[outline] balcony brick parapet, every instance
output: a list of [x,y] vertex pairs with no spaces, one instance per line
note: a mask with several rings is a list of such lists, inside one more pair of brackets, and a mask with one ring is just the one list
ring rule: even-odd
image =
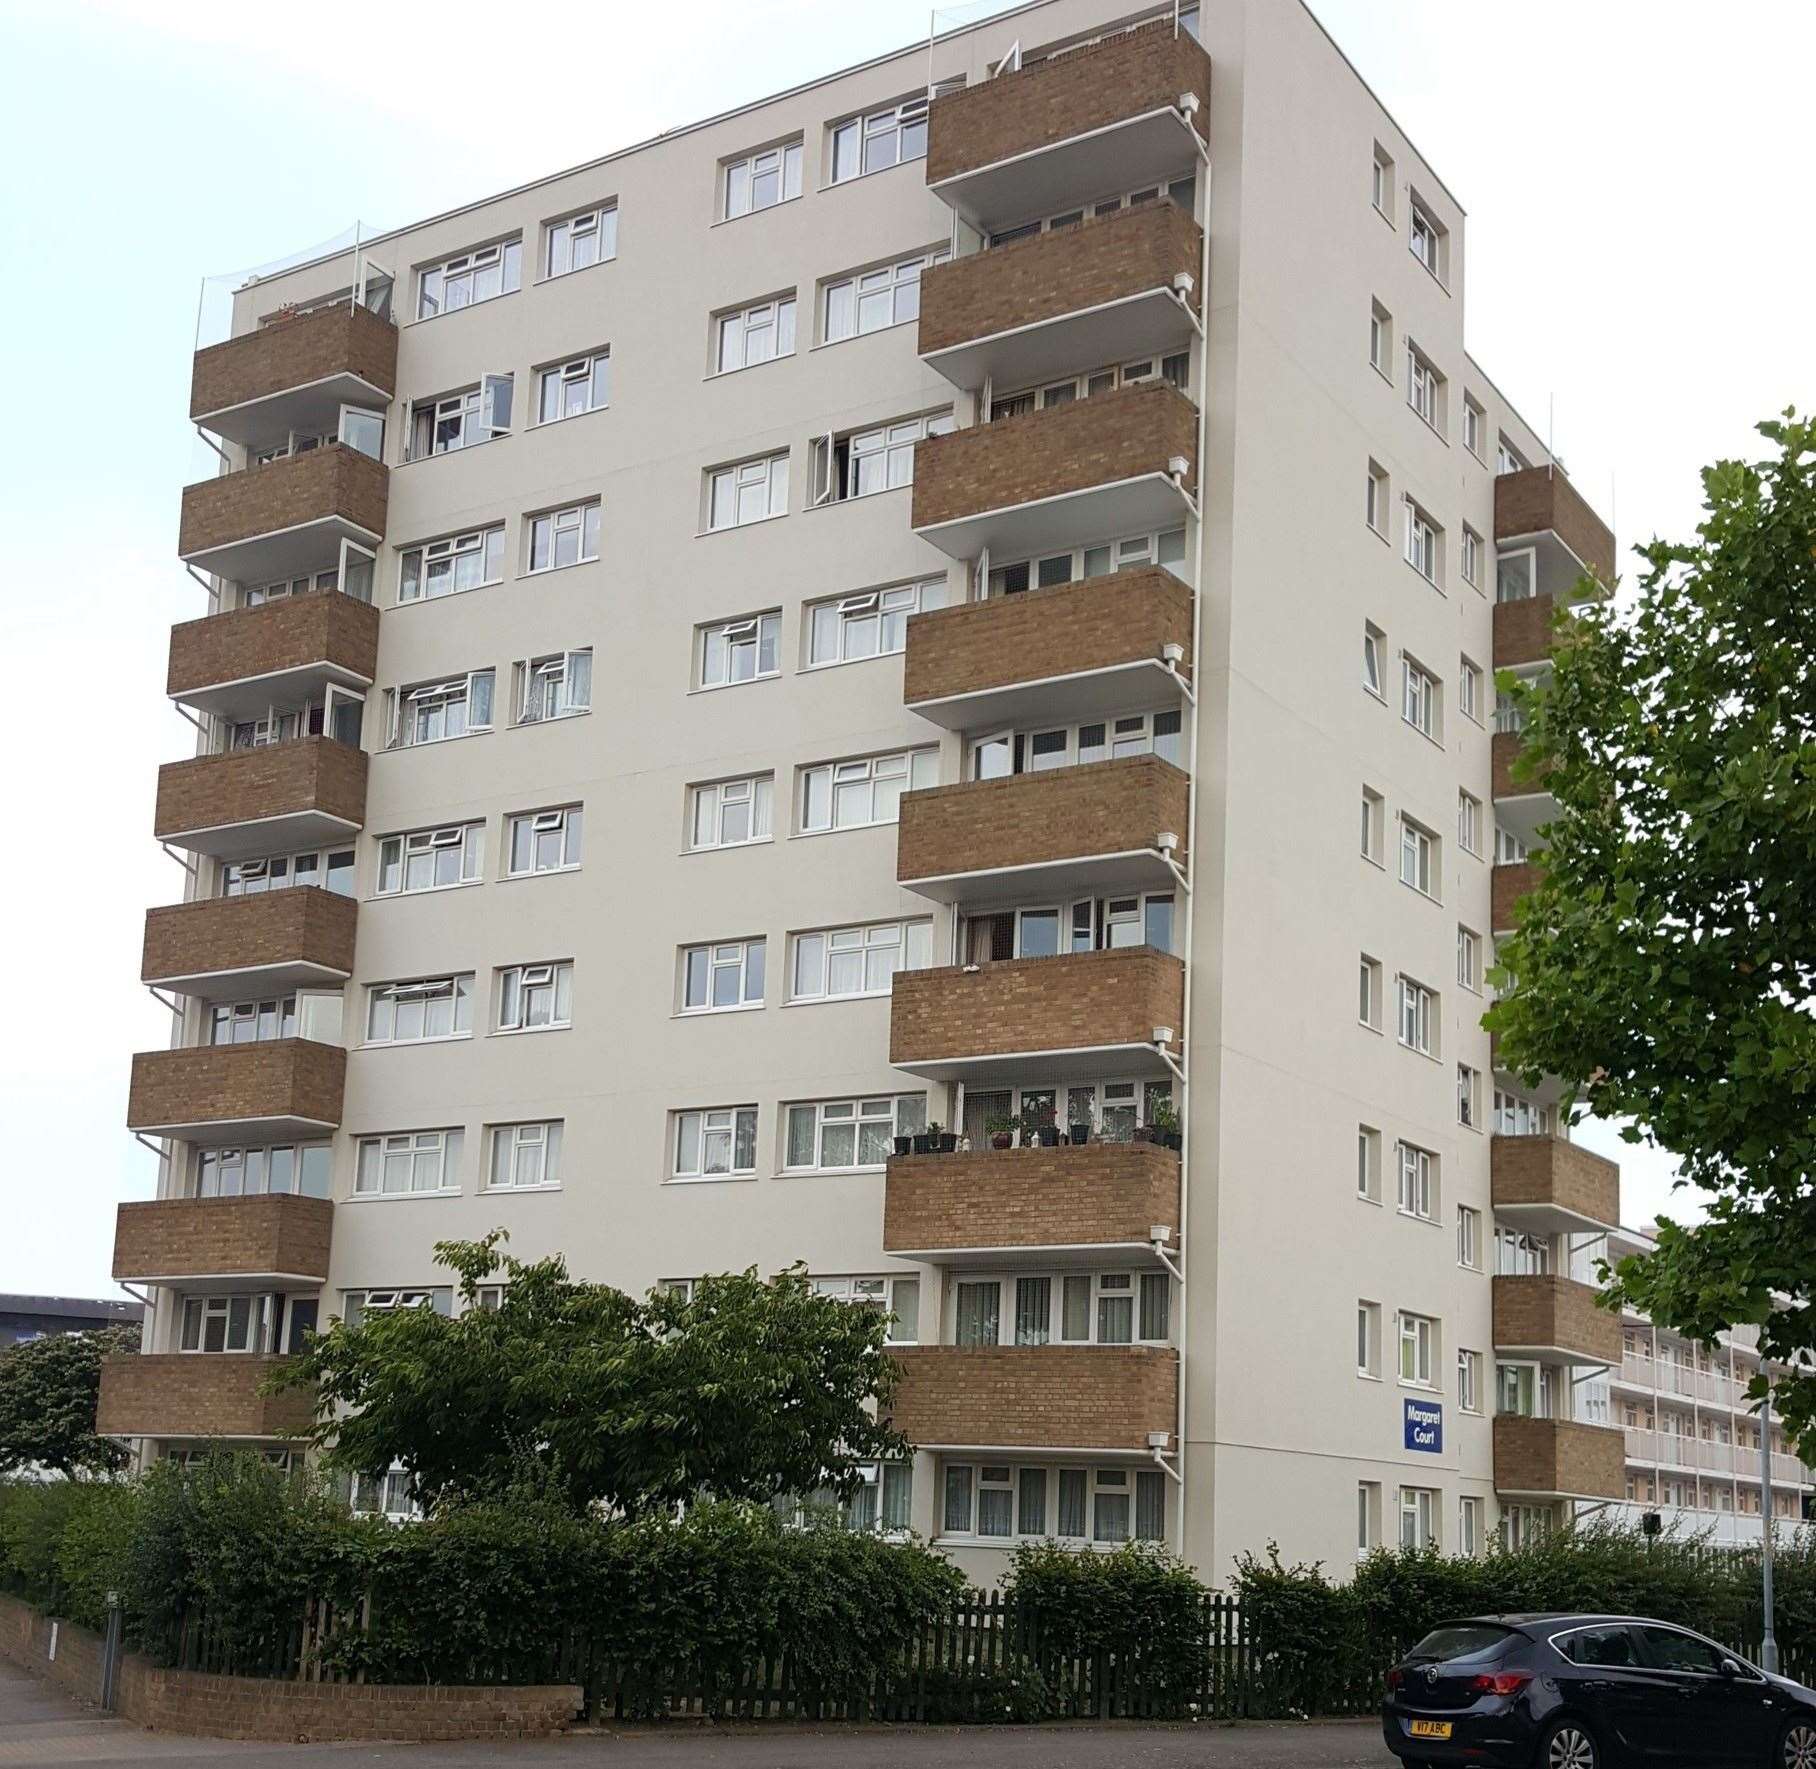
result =
[[1187,487],[1195,486],[1197,414],[1192,402],[1166,382],[1140,383],[1059,406],[931,437],[917,445],[913,494],[913,524],[918,530],[957,519],[1149,475],[1167,476],[1171,459],[1185,459]]
[[1618,1316],[1599,1306],[1595,1287],[1557,1274],[1497,1275],[1492,1280],[1492,1328],[1496,1349],[1559,1349],[1583,1361],[1619,1365],[1621,1357],[1621,1328]]
[[167,675],[167,695],[176,699],[229,683],[328,666],[369,683],[375,675],[379,617],[377,608],[347,595],[323,591],[185,621],[172,629]]
[[289,1390],[270,1397],[258,1392],[262,1379],[289,1359],[260,1355],[166,1353],[117,1355],[103,1361],[95,1429],[103,1436],[171,1438],[209,1437],[299,1440],[313,1423],[315,1395],[310,1389]]
[[1539,466],[1499,475],[1495,481],[1495,534],[1497,542],[1547,531],[1554,532],[1604,586],[1614,586],[1616,541],[1611,529],[1599,518],[1562,471]]
[[331,1126],[341,1119],[347,1054],[345,1048],[308,1039],[292,1038],[237,1045],[182,1047],[133,1055],[128,1117],[129,1129],[151,1131],[167,1125],[230,1124],[248,1120],[295,1118]]
[[1171,289],[1180,272],[1193,278],[1192,310],[1201,306],[1202,230],[1186,210],[1168,201],[1157,201],[948,261],[927,271],[922,278],[919,329],[919,353],[925,357],[952,346],[1101,306],[1156,289]]
[[146,1281],[175,1276],[187,1278],[286,1275],[322,1281],[326,1279],[334,1208],[330,1200],[290,1193],[206,1198],[174,1198],[122,1204],[117,1213],[112,1273],[117,1281]]
[[388,494],[388,468],[361,451],[337,442],[189,485],[183,491],[178,556],[188,559],[234,543],[337,516],[377,536],[384,533]]
[[1525,1206],[1550,1206],[1613,1228],[1620,1223],[1620,1166],[1578,1144],[1548,1135],[1496,1136],[1491,1141],[1491,1197],[1495,1210]]
[[353,967],[357,910],[354,898],[318,887],[304,886],[232,898],[199,899],[184,904],[154,908],[147,912],[140,979],[148,985],[175,978],[190,978],[298,964],[347,975]]
[[883,1245],[886,1252],[1144,1244],[1155,1224],[1178,1228],[1180,1176],[1178,1154],[1155,1144],[1094,1141],[1079,1146],[975,1151],[964,1154],[896,1157],[889,1160],[885,1185]]
[[281,313],[268,318],[254,331],[199,350],[193,359],[190,420],[342,374],[353,374],[390,394],[396,389],[397,325],[366,307],[343,302],[304,313]]
[[982,1347],[928,1346],[894,1350],[904,1374],[890,1411],[893,1424],[917,1445],[1146,1451],[1150,1434],[1177,1432],[1178,1354],[1168,1347],[1047,1345]]
[[1526,742],[1523,734],[1515,731],[1497,731],[1491,737],[1491,788],[1494,799],[1516,798],[1546,793],[1545,778],[1550,765],[1542,766],[1534,779],[1515,779],[1514,769]]
[[1098,130],[1157,109],[1174,106],[1187,91],[1200,100],[1193,126],[1203,137],[1208,130],[1211,65],[1204,48],[1186,32],[1175,35],[1169,19],[1111,34],[1090,45],[1026,65],[1018,70],[934,99],[930,112],[926,177],[930,184]]
[[311,737],[291,742],[198,757],[163,765],[159,771],[154,833],[162,841],[189,832],[316,812],[357,825],[364,823],[368,762],[366,752],[331,738]]
[[1494,1483],[1497,1491],[1512,1495],[1558,1495],[1617,1500],[1625,1493],[1625,1442],[1621,1430],[1572,1421],[1503,1414],[1493,1420]]
[[1509,930],[1515,925],[1514,905],[1537,887],[1542,870],[1538,862],[1528,860],[1514,863],[1497,863],[1491,870],[1491,919],[1493,932],[1499,933]]

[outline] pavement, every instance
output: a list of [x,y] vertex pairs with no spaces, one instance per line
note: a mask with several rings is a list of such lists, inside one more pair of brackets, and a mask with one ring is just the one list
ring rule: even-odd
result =
[[70,1764],[217,1763],[240,1769],[315,1769],[315,1765],[409,1765],[411,1769],[471,1769],[484,1764],[524,1765],[526,1769],[896,1769],[1100,1769],[1108,1762],[1124,1769],[1393,1769],[1374,1721],[1336,1721],[1300,1725],[1188,1726],[1084,1725],[992,1728],[759,1725],[709,1728],[687,1725],[587,1729],[551,1740],[449,1745],[264,1745],[160,1735],[86,1707],[0,1660],[0,1765],[7,1769],[56,1769]]

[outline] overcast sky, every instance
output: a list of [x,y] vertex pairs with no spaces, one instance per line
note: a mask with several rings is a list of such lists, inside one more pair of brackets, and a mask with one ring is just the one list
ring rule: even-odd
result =
[[[0,493],[13,560],[0,595],[0,658],[7,665],[4,910],[15,1001],[0,1033],[0,1291],[108,1294],[114,1204],[152,1193],[156,1165],[122,1128],[130,1052],[167,1042],[168,1017],[135,981],[144,907],[180,898],[181,876],[150,838],[155,764],[191,753],[191,731],[160,695],[170,625],[203,612],[202,592],[174,560],[179,487],[211,470],[185,415],[200,279],[268,262],[348,230],[395,227],[926,37],[930,9],[907,0],[693,0],[689,6],[316,0],[298,8],[219,0],[0,0],[3,259],[0,289],[13,417],[0,434]],[[1616,521],[1621,540],[1688,532],[1697,517],[1699,465],[1718,455],[1754,452],[1756,419],[1815,396],[1808,78],[1816,59],[1816,9],[1800,0],[1740,0],[1716,11],[1679,0],[1524,0],[1516,15],[1487,0],[1317,0],[1314,11],[1466,208],[1469,349],[1541,431],[1554,397],[1556,445],[1583,491]],[[1628,1218],[1641,1220],[1668,1201],[1671,1165],[1590,1134],[1625,1162]]]

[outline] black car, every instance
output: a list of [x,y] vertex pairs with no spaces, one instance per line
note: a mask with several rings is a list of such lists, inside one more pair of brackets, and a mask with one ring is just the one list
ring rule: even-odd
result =
[[1435,1627],[1388,1675],[1382,1722],[1387,1746],[1411,1769],[1464,1763],[1486,1769],[1616,1769],[1622,1765],[1744,1766],[1748,1769],[1816,1769],[1816,1693],[1786,1678],[1769,1676],[1724,1647],[1685,1629],[1635,1616],[1511,1614],[1458,1620]]

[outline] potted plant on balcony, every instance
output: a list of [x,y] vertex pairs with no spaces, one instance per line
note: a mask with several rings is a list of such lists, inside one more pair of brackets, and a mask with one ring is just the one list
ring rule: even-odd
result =
[[1078,1112],[1070,1114],[1067,1133],[1069,1142],[1075,1146],[1083,1145],[1089,1143],[1095,1117],[1095,1107],[1089,1103],[1085,1103]]
[[956,1151],[958,1139],[956,1132],[946,1131],[938,1120],[929,1121],[928,1131],[933,1153],[950,1154]]
[[1014,1133],[1019,1123],[1014,1116],[994,1114],[987,1117],[986,1126],[993,1149],[1006,1150],[1012,1147]]
[[1156,1134],[1154,1138],[1170,1150],[1177,1152],[1182,1148],[1182,1134],[1178,1113],[1170,1094],[1156,1098],[1150,1113],[1151,1128]]
[[1024,1108],[1021,1118],[1024,1147],[1039,1146],[1049,1148],[1058,1147],[1060,1132],[1052,1108]]
[[893,1139],[893,1155],[901,1157],[909,1155],[913,1149],[914,1139],[912,1135],[896,1135]]
[[932,1125],[926,1129],[911,1136],[911,1151],[917,1155],[933,1154],[935,1146]]

